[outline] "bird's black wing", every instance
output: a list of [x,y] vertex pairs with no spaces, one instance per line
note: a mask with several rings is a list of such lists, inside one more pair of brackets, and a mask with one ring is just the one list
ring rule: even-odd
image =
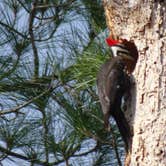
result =
[[[129,87],[126,85],[129,84],[129,80],[128,77],[124,71],[122,66],[118,66],[121,65],[123,65],[116,61],[109,73],[107,74],[106,79],[105,86],[106,94],[109,99],[109,111],[110,115],[112,115],[116,122],[122,137],[125,143],[126,149],[127,150],[128,150],[131,138],[130,129],[128,123],[122,110],[121,111],[122,98],[124,94],[127,89],[125,88]],[[109,120],[107,116],[105,119],[105,120]],[[106,123],[108,123],[107,121]]]

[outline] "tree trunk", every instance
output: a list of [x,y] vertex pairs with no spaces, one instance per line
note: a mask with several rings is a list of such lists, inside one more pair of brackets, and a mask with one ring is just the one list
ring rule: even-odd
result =
[[123,38],[129,40],[133,40],[137,47],[139,52],[139,57],[134,74],[135,86],[131,89],[132,99],[130,105],[125,115],[130,123],[130,126],[133,130],[133,135],[130,160],[126,165],[135,166],[165,166],[166,162],[166,0],[124,0],[126,1],[118,0],[103,0],[108,29],[110,29],[110,34],[115,37]]

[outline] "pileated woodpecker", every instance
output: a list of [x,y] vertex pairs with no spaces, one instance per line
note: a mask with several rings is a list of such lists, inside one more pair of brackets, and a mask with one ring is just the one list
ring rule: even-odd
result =
[[126,150],[128,150],[129,146],[131,142],[131,135],[129,126],[127,121],[122,110],[121,111],[122,100],[123,96],[129,91],[131,83],[130,80],[130,75],[133,71],[135,67],[138,57],[138,52],[136,47],[135,44],[129,41],[125,40],[112,40],[111,38],[107,38],[106,40],[107,44],[111,47],[111,52],[112,50],[113,57],[111,58],[102,65],[98,74],[97,79],[97,83],[98,93],[102,109],[104,116],[104,124],[107,129],[109,128],[109,119],[111,115],[115,120],[119,129],[121,135],[125,143]]

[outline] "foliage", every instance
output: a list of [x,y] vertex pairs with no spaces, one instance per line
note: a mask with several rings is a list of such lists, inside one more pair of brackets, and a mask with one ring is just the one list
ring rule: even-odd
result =
[[[117,164],[115,153],[117,143],[120,147],[122,143],[117,134],[118,139],[115,139],[112,133],[107,133],[103,128],[102,114],[95,88],[96,76],[100,66],[109,56],[108,50],[104,45],[104,40],[103,36],[105,29],[104,14],[101,1],[73,0],[34,0],[5,0],[0,2],[0,9],[1,13],[0,20],[0,32],[1,36],[0,45],[0,160],[2,165],[10,163],[18,165],[18,162],[42,165],[102,165]],[[117,132],[115,125],[112,125],[113,132]]]

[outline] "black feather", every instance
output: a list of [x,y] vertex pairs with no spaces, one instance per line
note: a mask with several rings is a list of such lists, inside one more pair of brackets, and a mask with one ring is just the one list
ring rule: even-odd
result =
[[121,57],[117,56],[118,57],[114,57],[109,60],[104,64],[102,66],[99,72],[97,77],[97,81],[98,93],[104,116],[104,120],[105,126],[107,129],[109,125],[109,119],[111,115],[115,120],[119,129],[121,135],[125,143],[126,149],[127,150],[128,150],[130,141],[131,139],[130,129],[127,121],[121,109],[122,101],[122,99],[125,93],[129,90],[130,86],[130,79],[128,75],[126,73],[124,69],[125,69],[125,65],[124,61]]

